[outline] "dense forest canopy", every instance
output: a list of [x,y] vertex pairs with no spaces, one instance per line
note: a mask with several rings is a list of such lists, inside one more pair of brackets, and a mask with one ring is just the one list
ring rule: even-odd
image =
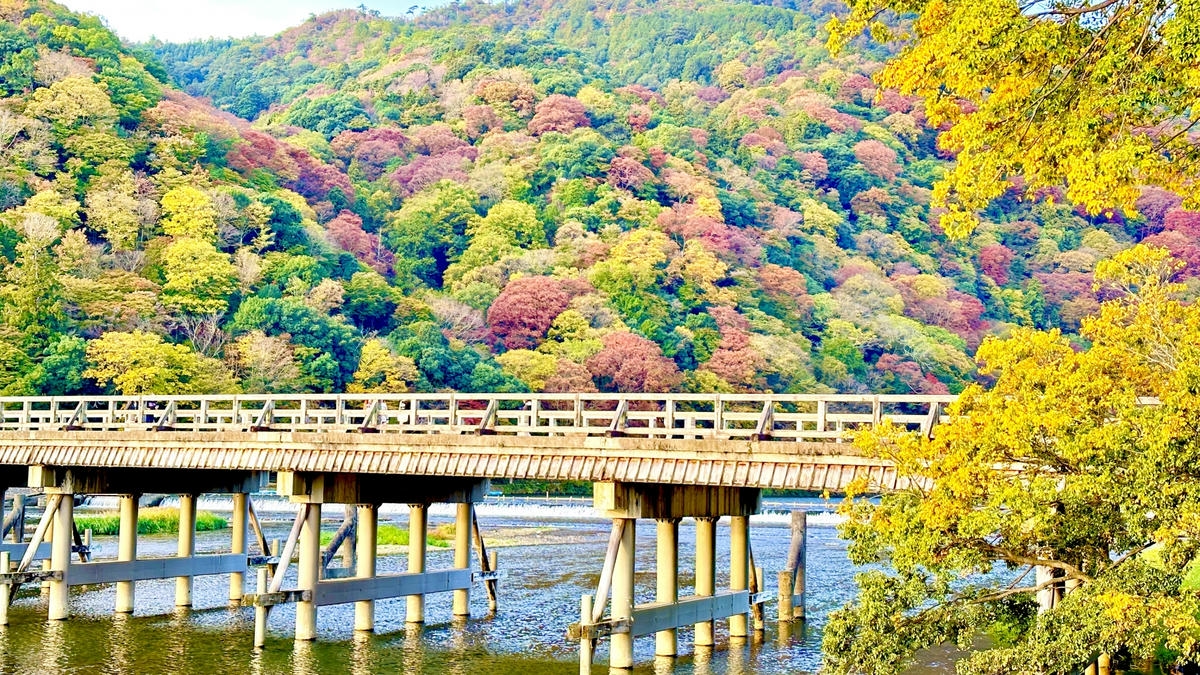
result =
[[940,228],[930,189],[956,159],[940,149],[922,99],[879,89],[872,79],[890,53],[862,39],[831,57],[821,27],[839,5],[822,2],[662,1],[462,2],[420,15],[392,18],[350,10],[325,14],[273,37],[130,47],[93,18],[41,0],[0,0],[0,264],[3,268],[0,387],[4,393],[473,390],[604,391],[955,392],[977,377],[971,356],[984,337],[1024,326],[1078,332],[1081,319],[1099,306],[1091,275],[1098,261],[1140,241],[1167,247],[1183,260],[1189,290],[1200,271],[1200,214],[1183,210],[1174,194],[1147,189],[1138,201],[1138,217],[1075,208],[1052,186],[1030,195],[1013,188],[989,204],[970,237],[950,240]]

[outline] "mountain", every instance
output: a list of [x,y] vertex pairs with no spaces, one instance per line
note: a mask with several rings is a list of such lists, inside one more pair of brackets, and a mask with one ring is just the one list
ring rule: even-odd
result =
[[328,13],[271,38],[125,46],[98,21],[50,3],[19,0],[0,10],[0,259],[3,265],[0,389],[10,393],[189,391],[613,390],[957,392],[976,377],[971,356],[982,339],[1020,324],[1075,330],[1097,304],[1090,273],[1098,260],[1141,239],[1167,246],[1200,271],[1192,230],[1200,221],[1169,194],[1147,191],[1141,217],[1086,216],[1052,193],[1032,202],[1002,198],[968,241],[947,240],[928,206],[931,186],[948,164],[917,100],[875,89],[869,77],[888,54],[865,43],[838,59],[825,52],[819,26],[838,7],[826,2],[590,0],[458,4],[396,19],[350,10]]

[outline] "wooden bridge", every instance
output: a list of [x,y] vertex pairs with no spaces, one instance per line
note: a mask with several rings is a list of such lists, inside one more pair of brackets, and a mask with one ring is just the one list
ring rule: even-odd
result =
[[[713,644],[713,620],[728,617],[731,638],[748,636],[750,611],[758,628],[767,596],[761,571],[753,567],[748,524],[763,488],[837,491],[863,476],[879,491],[906,487],[887,461],[861,456],[848,441],[851,432],[887,421],[928,435],[943,418],[951,396],[604,394],[453,394],[276,395],[0,398],[0,488],[29,487],[45,495],[45,515],[24,547],[0,553],[0,622],[21,583],[47,582],[51,619],[66,618],[70,585],[117,582],[117,611],[133,611],[135,580],[177,577],[176,604],[191,605],[191,577],[204,574],[230,574],[230,599],[257,608],[255,645],[264,644],[267,611],[276,604],[297,603],[296,639],[315,638],[318,605],[356,603],[356,629],[373,630],[375,599],[408,596],[407,622],[423,622],[425,595],[453,591],[453,615],[467,616],[470,586],[483,582],[495,607],[496,560],[485,552],[473,510],[494,478],[593,481],[595,506],[614,523],[596,599],[585,598],[580,622],[570,629],[581,645],[581,672],[590,672],[595,639],[610,638],[610,668],[621,673],[633,667],[632,638],[655,633],[659,656],[677,653],[676,628],[694,624],[697,646]],[[136,558],[137,497],[146,492],[180,494],[181,520],[178,556],[167,560]],[[90,494],[120,494],[121,530],[116,561],[93,561],[73,523],[74,496]],[[380,503],[410,504],[410,542],[407,574],[375,575],[376,521]],[[233,531],[229,555],[194,555],[196,495],[216,492],[234,495]],[[273,480],[278,492],[301,506],[283,550],[271,551],[256,524],[249,496]],[[633,605],[634,523],[639,517],[658,520],[657,602],[640,607]],[[433,502],[457,503],[454,568],[440,571],[425,570],[426,508]],[[794,523],[794,547],[779,576],[779,617],[803,616],[803,520]],[[678,522],[686,516],[697,520],[694,595],[680,599],[678,592]],[[731,523],[730,589],[715,590],[715,522],[725,516]],[[347,504],[347,519],[329,550],[321,551],[319,532],[323,504]],[[338,545],[355,552],[353,566],[329,568]],[[298,552],[298,588],[283,589],[285,570]],[[251,565],[261,565],[255,593],[244,592]],[[258,555],[247,551],[249,526],[257,532]],[[472,573],[472,538],[480,570]],[[47,551],[51,550],[42,570],[33,566]]]

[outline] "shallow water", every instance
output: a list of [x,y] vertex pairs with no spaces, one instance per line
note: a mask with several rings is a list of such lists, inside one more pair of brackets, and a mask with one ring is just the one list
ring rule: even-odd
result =
[[[403,599],[377,602],[375,636],[354,635],[352,604],[320,608],[317,643],[296,645],[291,638],[295,611],[285,605],[270,612],[268,648],[259,654],[252,649],[253,610],[229,608],[227,576],[201,577],[194,581],[194,610],[174,610],[174,580],[138,582],[136,615],[128,618],[111,614],[116,592],[111,586],[72,590],[70,621],[47,623],[44,601],[36,596],[19,598],[10,614],[11,626],[0,630],[0,670],[4,673],[374,673],[379,672],[528,675],[577,672],[576,645],[565,640],[565,627],[577,618],[580,595],[594,592],[606,547],[609,523],[595,517],[588,501],[491,499],[477,509],[484,533],[521,528],[520,539],[537,543],[499,547],[500,567],[508,574],[500,583],[500,607],[496,616],[486,617],[486,597],[481,586],[472,589],[472,620],[451,622],[449,594],[428,596],[425,627],[405,628]],[[693,653],[690,629],[680,630],[681,659],[655,662],[653,637],[635,641],[639,673],[778,675],[814,671],[820,666],[820,629],[828,612],[853,597],[853,570],[833,527],[832,504],[818,500],[766,500],[765,515],[752,518],[751,537],[756,564],[765,567],[769,590],[785,561],[789,542],[786,511],[794,508],[811,511],[808,545],[808,623],[791,631],[773,621],[774,607],[768,605],[766,633],[747,644],[731,646],[719,621],[719,646],[710,652]],[[648,520],[637,527],[637,602],[653,600],[654,523]],[[264,497],[255,501],[270,537],[287,538],[290,504]],[[140,538],[139,556],[174,555],[173,536]],[[718,588],[727,587],[728,527],[725,521],[718,526]],[[198,553],[227,551],[229,531],[197,534]],[[690,569],[694,542],[693,522],[685,519],[680,528],[680,567]],[[92,546],[97,559],[116,557],[116,537],[98,537]],[[382,555],[378,561],[379,573],[404,571],[403,555]],[[429,550],[427,570],[451,567],[450,550]],[[379,520],[405,526],[407,507],[384,507]],[[429,518],[431,528],[452,519],[451,508],[433,507]],[[690,594],[692,574],[681,569],[680,595]],[[202,502],[200,508],[219,510],[227,501],[216,498]],[[326,508],[326,518],[341,516],[341,506]],[[602,641],[597,663],[608,658]],[[90,506],[111,507],[98,497]],[[326,520],[324,528],[336,529],[336,520]],[[285,587],[294,587],[294,570]]]

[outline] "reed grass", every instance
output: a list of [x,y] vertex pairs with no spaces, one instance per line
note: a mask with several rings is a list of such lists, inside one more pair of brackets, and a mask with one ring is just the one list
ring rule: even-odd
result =
[[[377,542],[379,546],[407,546],[409,542],[409,530],[387,524],[382,524],[377,526]],[[436,529],[427,536],[427,542],[428,546],[440,548],[448,548],[451,544],[446,538],[439,536]],[[322,531],[320,539],[321,546],[328,546],[332,541],[335,532]]]
[[[150,508],[139,509],[137,530],[139,534],[175,534],[179,532],[179,508],[161,507]],[[118,512],[104,512],[95,514],[75,514],[75,525],[81,530],[91,530],[94,535],[115,535],[119,533],[120,517]],[[228,526],[227,520],[210,512],[202,511],[197,513],[196,522],[196,531],[213,531],[223,529]]]

